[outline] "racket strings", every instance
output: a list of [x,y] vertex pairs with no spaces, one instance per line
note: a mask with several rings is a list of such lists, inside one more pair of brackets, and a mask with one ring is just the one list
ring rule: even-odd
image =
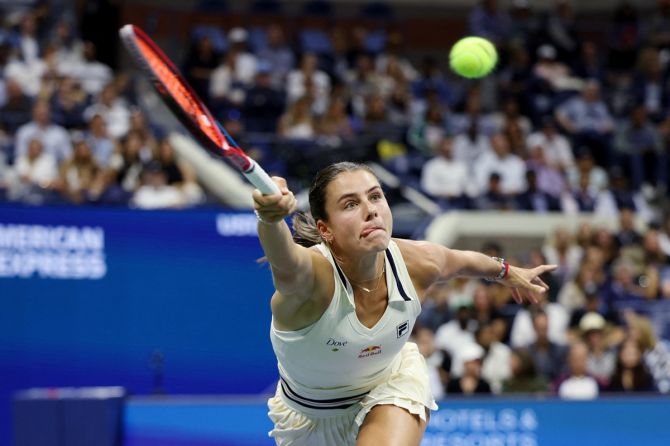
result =
[[136,41],[141,52],[155,74],[184,112],[188,113],[192,119],[205,134],[220,147],[225,143],[214,127],[210,119],[201,106],[198,100],[193,97],[191,92],[175,74],[155,52],[148,44],[139,39]]

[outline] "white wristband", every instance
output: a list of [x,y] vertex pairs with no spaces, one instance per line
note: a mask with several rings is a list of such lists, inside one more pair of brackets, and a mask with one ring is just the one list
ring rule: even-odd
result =
[[272,222],[270,222],[264,219],[263,218],[258,211],[259,210],[254,210],[255,216],[256,214],[257,221],[263,224],[268,225],[275,224]]

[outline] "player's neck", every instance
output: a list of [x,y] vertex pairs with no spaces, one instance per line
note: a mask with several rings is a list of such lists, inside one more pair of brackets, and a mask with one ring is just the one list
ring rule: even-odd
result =
[[380,278],[384,273],[385,262],[383,253],[374,253],[374,254],[356,259],[345,257],[335,256],[336,261],[352,285],[356,285],[360,288],[365,288],[369,290],[376,285]]

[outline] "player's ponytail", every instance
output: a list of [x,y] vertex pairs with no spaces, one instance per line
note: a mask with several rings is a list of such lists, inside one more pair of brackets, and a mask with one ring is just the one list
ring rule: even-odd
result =
[[310,212],[298,212],[292,217],[293,235],[293,239],[296,243],[306,247],[308,247],[319,244],[323,241],[317,228],[316,223]]

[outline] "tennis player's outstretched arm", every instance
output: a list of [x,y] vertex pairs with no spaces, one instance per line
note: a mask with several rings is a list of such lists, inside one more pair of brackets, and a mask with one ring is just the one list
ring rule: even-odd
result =
[[287,187],[286,182],[283,178],[273,177],[280,190],[280,194],[270,195],[263,195],[256,189],[253,194],[254,206],[259,218],[258,235],[271,269],[276,292],[272,300],[272,311],[276,321],[285,329],[294,329],[307,325],[317,319],[328,305],[327,296],[332,295],[333,282],[329,278],[332,273],[328,271],[329,265],[326,259],[314,250],[302,246],[294,242],[289,228],[284,219],[296,210],[297,204],[294,195]]
[[502,259],[497,260],[478,252],[452,249],[426,241],[397,240],[399,246],[407,260],[408,268],[415,282],[415,287],[420,290],[424,290],[431,284],[439,280],[445,280],[456,277],[490,278],[510,288],[516,302],[521,303],[526,299],[532,303],[537,303],[539,295],[547,292],[549,287],[544,283],[540,277],[544,273],[554,271],[557,265],[543,265],[529,269],[501,263]]

